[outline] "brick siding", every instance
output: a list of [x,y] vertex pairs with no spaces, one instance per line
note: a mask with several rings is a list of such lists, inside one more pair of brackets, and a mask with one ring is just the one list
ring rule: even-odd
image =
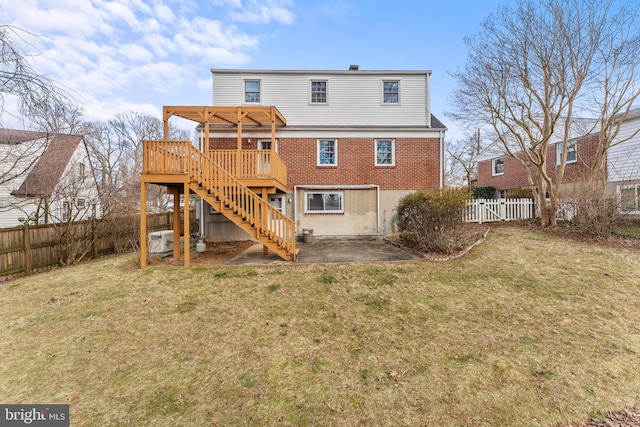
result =
[[[440,142],[438,138],[395,138],[395,166],[375,166],[375,138],[338,138],[338,159],[337,166],[317,166],[317,138],[278,138],[278,151],[288,170],[288,185],[291,191],[297,185],[345,185],[378,184],[381,190],[411,190],[439,188],[440,182]],[[209,149],[236,149],[238,140],[234,138],[211,138]],[[242,149],[257,149],[256,139],[243,138]]]
[[[526,170],[518,160],[508,156],[504,156],[504,175],[492,176],[492,160],[487,160],[478,162],[478,186],[492,186],[499,190],[511,190],[529,187]],[[572,183],[577,182],[585,178],[589,172],[594,160],[599,141],[599,134],[593,134],[579,139],[576,144],[577,162],[566,165],[563,183]],[[547,159],[546,170],[550,177],[554,178],[559,167],[556,164],[556,144],[551,144],[547,152]],[[536,174],[534,170],[533,176],[535,181]]]

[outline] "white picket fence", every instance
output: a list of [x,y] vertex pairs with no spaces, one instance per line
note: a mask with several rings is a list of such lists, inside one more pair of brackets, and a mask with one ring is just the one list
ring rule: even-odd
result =
[[465,213],[465,222],[476,222],[480,223],[502,221],[507,221],[531,219],[535,217],[535,203],[533,199],[476,199],[467,201]]

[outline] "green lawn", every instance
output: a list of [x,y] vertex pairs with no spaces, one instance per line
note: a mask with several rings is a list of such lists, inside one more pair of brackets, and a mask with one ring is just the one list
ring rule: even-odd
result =
[[139,271],[134,255],[107,258],[0,285],[0,403],[69,403],[72,426],[330,425],[335,426],[372,425],[533,426],[580,420],[640,403],[640,252],[569,241],[517,227],[496,227],[485,242],[460,259],[446,262],[420,261],[406,263],[193,268],[155,266]]

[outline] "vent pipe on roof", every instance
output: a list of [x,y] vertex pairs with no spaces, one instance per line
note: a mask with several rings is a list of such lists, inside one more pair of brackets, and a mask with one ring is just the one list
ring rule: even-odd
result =
[[359,65],[353,64],[349,66],[349,71],[358,71],[359,69]]

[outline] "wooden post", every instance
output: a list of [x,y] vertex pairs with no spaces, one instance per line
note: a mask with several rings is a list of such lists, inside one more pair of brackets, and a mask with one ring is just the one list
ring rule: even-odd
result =
[[236,164],[236,168],[235,175],[240,176],[242,168],[241,149],[242,151],[242,122],[243,118],[241,110],[241,107],[237,107],[237,145]]
[[[261,222],[268,231],[268,224],[269,220],[268,216],[269,212],[266,206],[262,208],[260,223]],[[268,198],[267,189],[263,187],[261,196],[264,202],[268,203]],[[269,253],[268,247],[265,245],[263,245],[263,254],[266,255]],[[253,208],[255,209],[258,207],[256,206]],[[272,144],[272,150],[273,148],[273,142]]]
[[141,180],[141,194],[140,217],[140,267],[145,268],[147,264],[147,229],[146,206],[146,182],[143,180]]
[[30,240],[30,229],[28,223],[25,223],[23,230],[23,237],[24,257],[24,261],[25,271],[26,275],[31,275],[32,271],[32,258]]
[[96,222],[96,218],[92,216],[91,221],[91,247],[92,259],[96,259],[98,255],[98,251],[96,243],[97,236],[96,235],[96,229],[97,227]]
[[174,196],[173,219],[173,259],[179,259],[180,255],[180,229],[181,225],[180,220],[180,194],[179,189],[175,188]]
[[189,196],[190,192],[189,185],[186,181],[184,187],[184,207],[183,211],[184,223],[184,266],[189,268],[190,264],[190,215]]

